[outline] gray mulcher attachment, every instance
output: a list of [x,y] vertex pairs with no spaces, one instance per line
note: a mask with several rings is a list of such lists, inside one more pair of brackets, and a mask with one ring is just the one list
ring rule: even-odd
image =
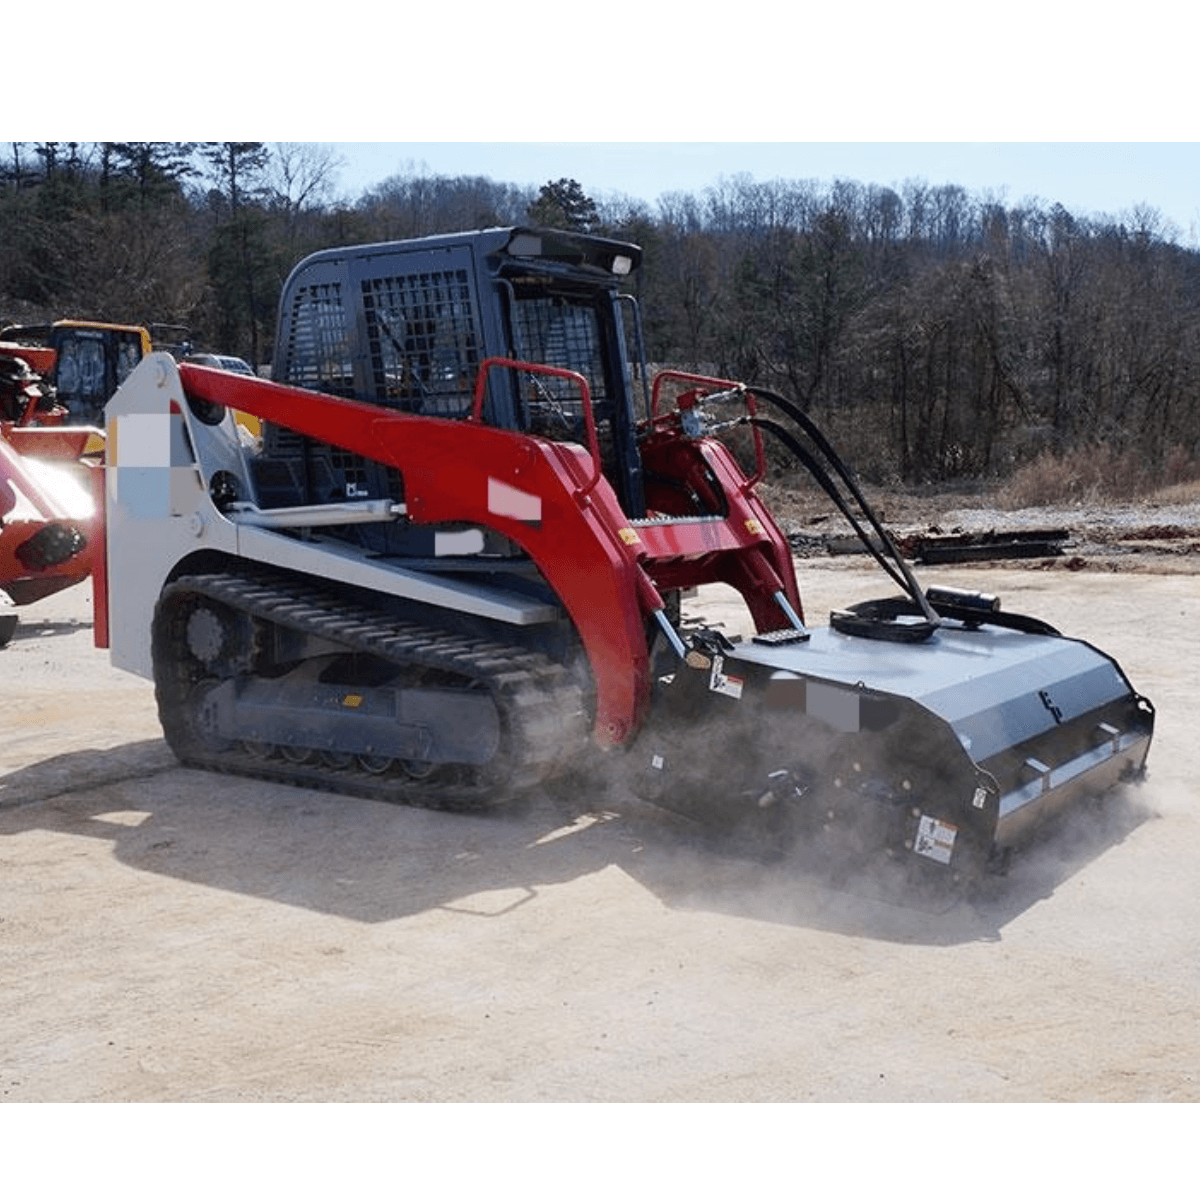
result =
[[[1033,618],[1003,612],[995,597],[947,588],[923,590],[845,468],[808,418],[780,398],[767,393],[808,436],[816,452],[773,422],[753,422],[781,437],[836,503],[903,595],[834,612],[827,628],[783,630],[735,644],[713,629],[693,634],[686,657],[660,684],[650,725],[637,746],[638,788],[647,799],[700,821],[746,832],[752,842],[781,846],[795,840],[843,862],[885,854],[951,877],[973,878],[1006,862],[1009,852],[1078,801],[1144,775],[1155,713],[1111,657]],[[859,507],[854,512],[831,477],[837,474]]]
[[960,616],[947,614],[934,635],[921,643],[884,642],[831,626],[794,643],[733,645],[711,635],[663,686],[655,722],[640,746],[644,793],[660,805],[696,817],[760,830],[763,836],[797,837],[824,846],[839,860],[887,853],[911,857],[976,878],[1050,819],[1082,799],[1142,775],[1153,728],[1153,711],[1112,660],[1085,643],[1046,631],[1028,632],[1019,618]]

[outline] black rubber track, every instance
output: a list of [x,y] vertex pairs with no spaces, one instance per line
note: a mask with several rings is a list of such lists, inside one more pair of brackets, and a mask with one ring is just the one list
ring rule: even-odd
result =
[[[165,587],[156,607],[152,636],[156,699],[167,744],[184,765],[415,806],[475,811],[514,799],[567,768],[587,750],[590,730],[580,686],[559,663],[528,649],[403,621],[365,604],[354,605],[316,581],[257,572],[252,574],[225,573],[183,577]],[[487,689],[501,717],[501,751],[484,767],[444,766],[419,779],[399,770],[374,775],[354,760],[344,767],[317,761],[295,762],[282,758],[275,748],[250,748],[206,734],[198,721],[198,699],[207,685],[233,672],[226,663],[218,676],[188,650],[187,621],[197,607],[211,603],[245,615],[260,632],[270,624],[327,639],[349,653],[367,654],[392,664],[448,672],[470,686]],[[241,668],[250,669],[255,648],[247,646]]]

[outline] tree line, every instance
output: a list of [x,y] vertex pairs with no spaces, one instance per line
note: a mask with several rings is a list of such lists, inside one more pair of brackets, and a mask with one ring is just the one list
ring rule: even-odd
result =
[[1200,448],[1200,255],[1176,242],[1170,225],[1152,208],[1117,217],[1073,215],[1059,204],[1010,204],[954,186],[911,181],[896,189],[847,181],[720,179],[701,193],[668,193],[652,205],[615,192],[591,198],[570,178],[531,188],[474,176],[439,176],[408,169],[349,199],[335,196],[336,160],[326,147],[304,143],[12,143],[0,171],[0,316],[7,322],[74,317],[187,326],[197,346],[269,362],[279,292],[292,265],[316,248],[526,222],[580,229],[639,243],[645,267],[630,285],[641,300],[649,358],[784,391],[823,424],[865,476],[914,483],[1001,476],[1028,454],[1102,451],[1127,457],[1166,482],[1195,473]]

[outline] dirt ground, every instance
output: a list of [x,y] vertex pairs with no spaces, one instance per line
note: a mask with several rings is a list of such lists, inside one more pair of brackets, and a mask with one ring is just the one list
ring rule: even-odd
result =
[[[14,1101],[1180,1101],[1200,1099],[1200,924],[1196,921],[1200,756],[1193,705],[1200,579],[1174,564],[1171,570],[928,567],[923,579],[998,592],[1007,610],[1034,613],[1112,653],[1158,710],[1150,779],[1074,820],[971,902],[890,904],[851,885],[836,891],[786,862],[770,866],[702,848],[624,797],[543,796],[523,810],[482,817],[444,815],[180,769],[162,744],[150,684],[115,671],[92,645],[90,587],[82,586],[29,607],[0,663],[7,698],[0,749],[0,1100]],[[819,623],[831,607],[891,591],[857,561],[805,560],[799,565],[809,619]],[[723,597],[707,595],[709,610],[725,614]]]

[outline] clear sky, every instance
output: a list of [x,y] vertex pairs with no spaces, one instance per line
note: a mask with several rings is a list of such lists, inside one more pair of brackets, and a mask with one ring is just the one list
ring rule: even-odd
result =
[[342,142],[330,144],[344,164],[338,174],[339,193],[353,197],[393,174],[485,175],[496,181],[532,186],[563,177],[575,178],[590,196],[619,193],[653,203],[667,191],[699,192],[719,179],[745,172],[757,179],[840,179],[896,187],[913,178],[933,185],[957,184],[976,194],[990,193],[1008,205],[1031,199],[1062,204],[1076,216],[1121,215],[1140,205],[1155,209],[1177,226],[1179,240],[1190,245],[1200,240],[1200,143],[1172,142],[972,142],[469,142]]
[[1004,202],[1059,201],[1076,215],[1117,215],[1144,204],[1175,223],[1184,244],[1200,245],[1200,103],[1196,102],[1194,16],[1176,0],[1141,0],[1132,8],[1010,0],[1001,5],[964,5],[961,0],[858,0],[851,6],[742,1],[734,6],[681,5],[675,0],[609,0],[602,6],[564,6],[556,0],[397,5],[391,0],[359,0],[352,11],[296,10],[212,0],[200,18],[193,9],[155,13],[153,21],[112,23],[104,9],[82,10],[55,35],[53,71],[36,55],[15,56],[8,94],[28,98],[6,115],[11,136],[41,139],[257,139],[336,143],[346,163],[337,190],[349,198],[410,166],[437,174],[482,174],[501,182],[532,185],[572,177],[590,194],[622,193],[652,203],[666,191],[700,192],[720,177],[745,172],[758,179],[845,179],[891,187],[912,179],[993,193]]

